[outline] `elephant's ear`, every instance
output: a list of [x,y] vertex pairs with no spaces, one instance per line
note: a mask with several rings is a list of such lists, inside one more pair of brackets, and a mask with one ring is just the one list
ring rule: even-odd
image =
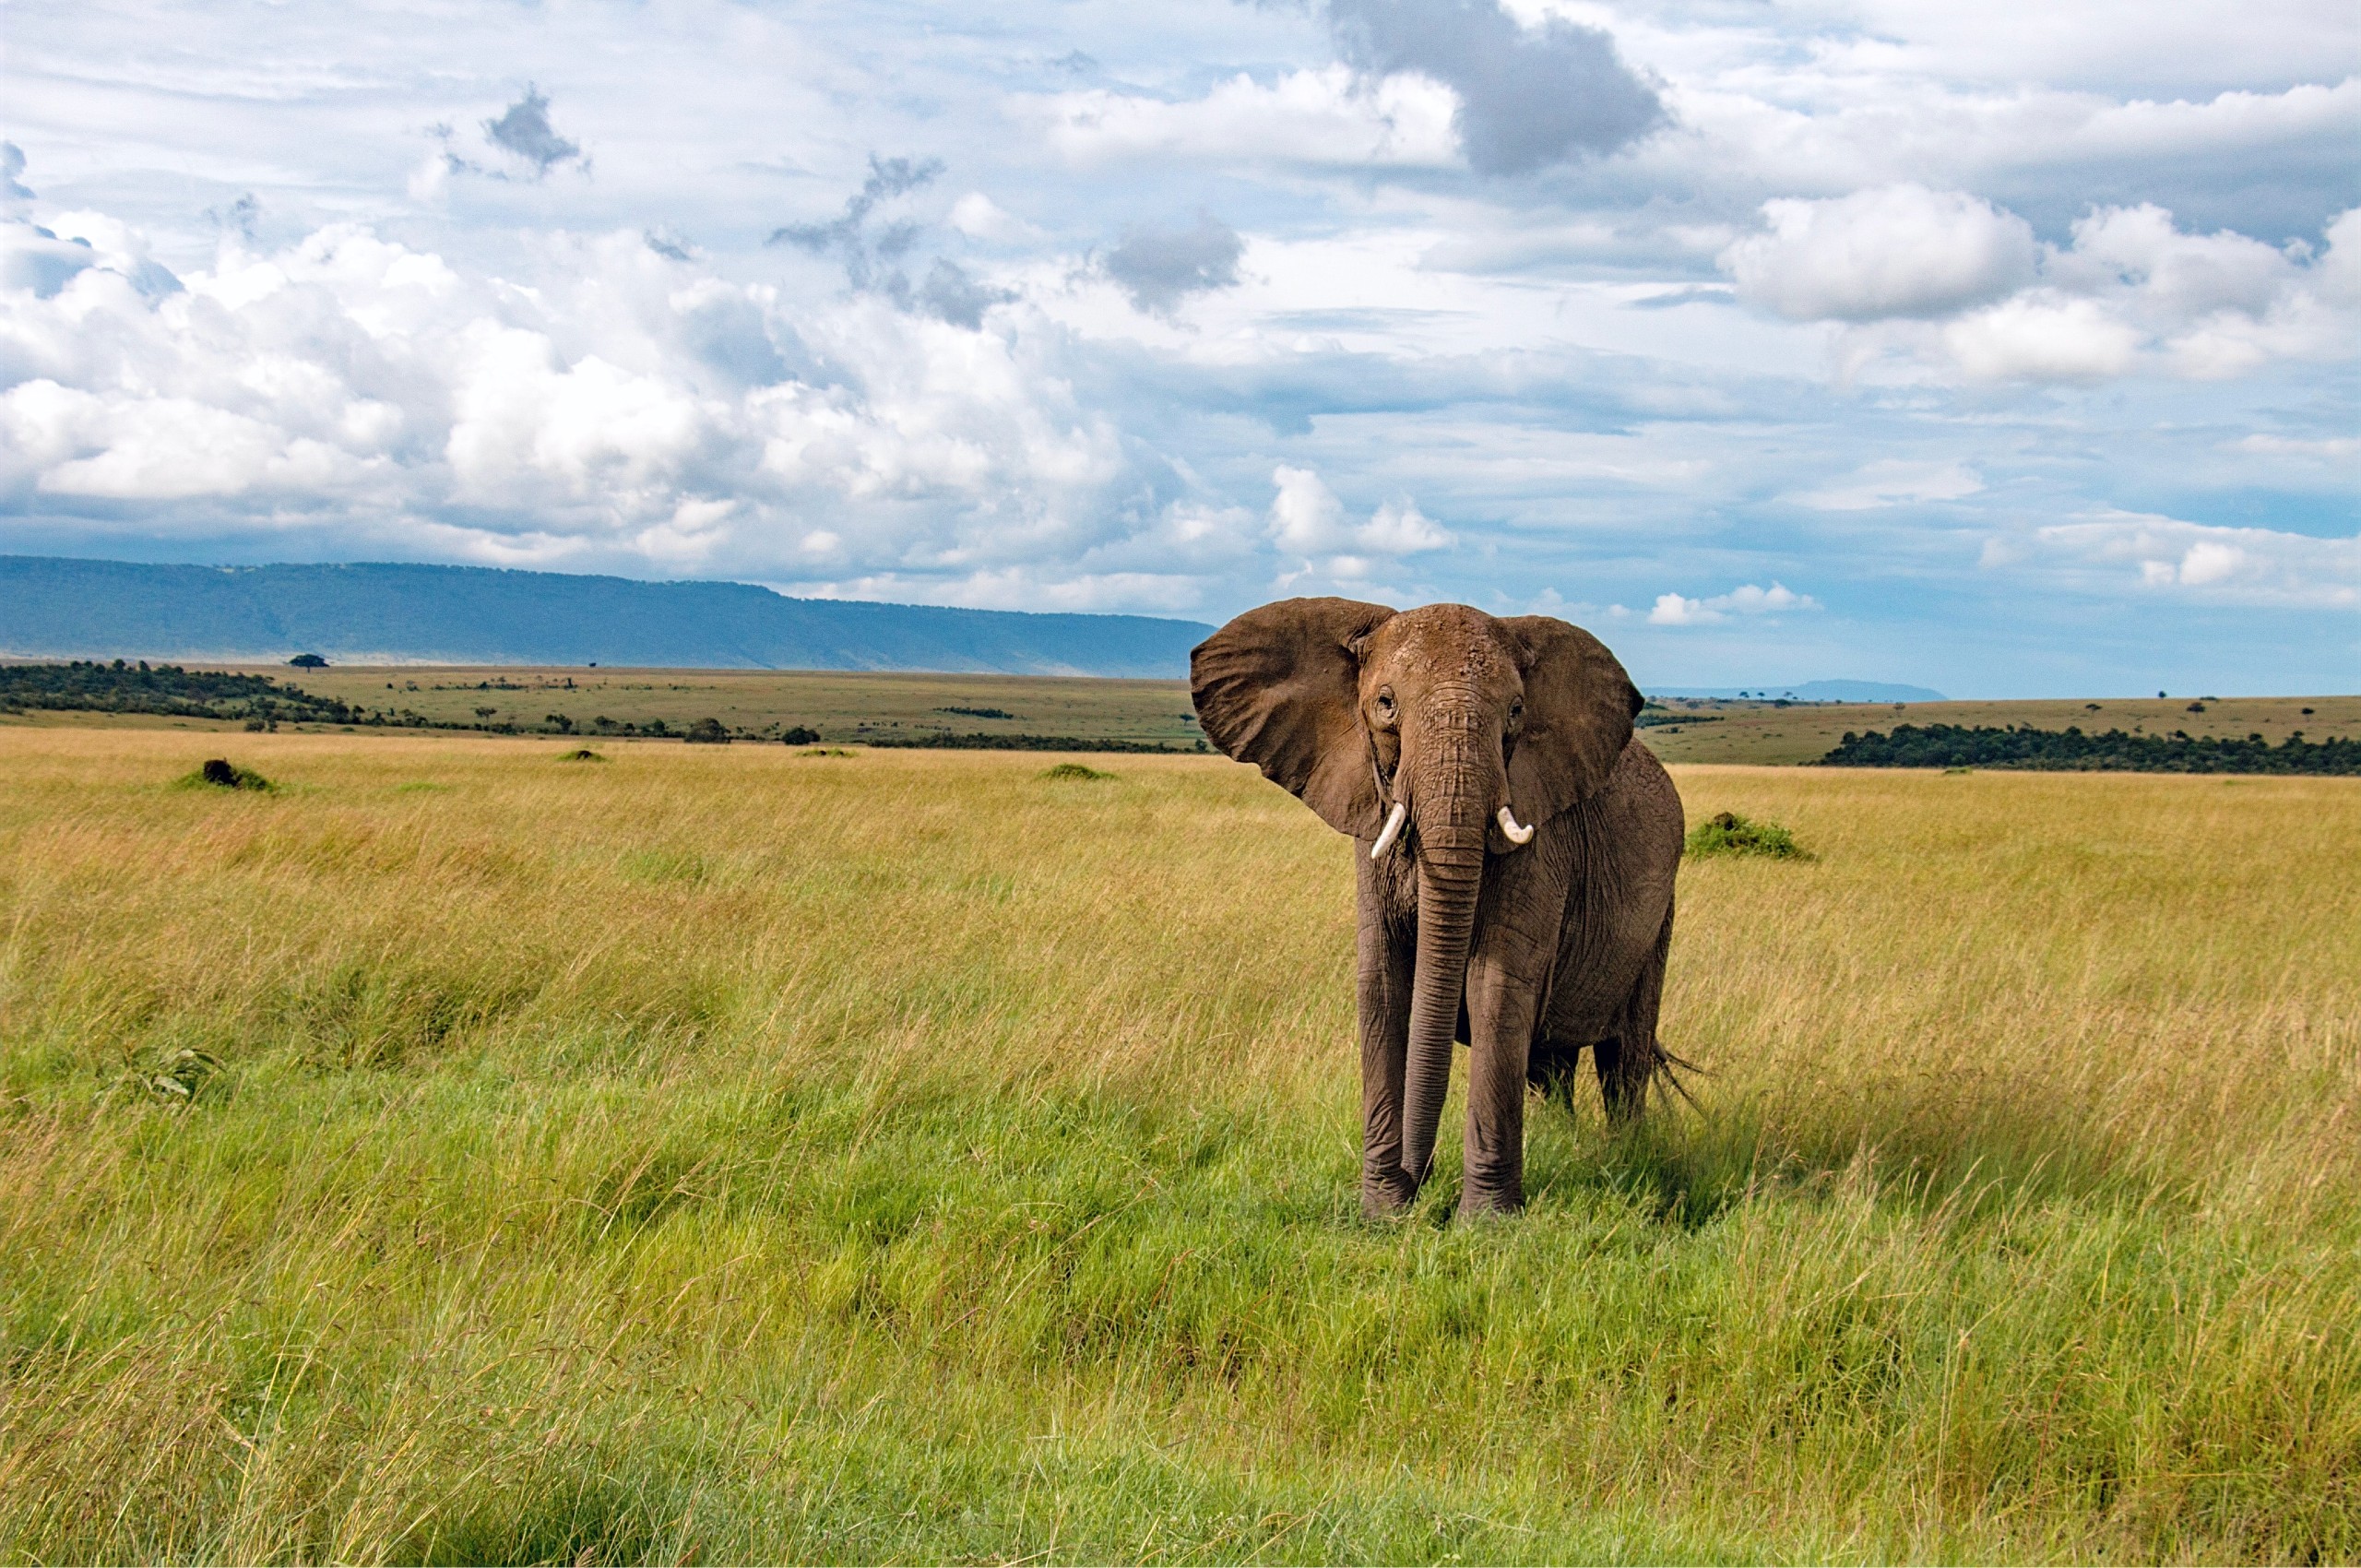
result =
[[1231,757],[1253,764],[1267,777],[1304,801],[1330,826],[1357,837],[1374,837],[1382,826],[1370,755],[1358,711],[1360,656],[1368,636],[1396,612],[1383,606],[1333,598],[1277,601],[1240,614],[1195,648],[1192,655],[1192,698],[1205,738]]
[[1619,661],[1599,640],[1584,630],[1548,616],[1506,618],[1502,623],[1524,649],[1525,721],[1509,766],[1510,798],[1518,815],[1530,825],[1541,822],[1602,789],[1629,741],[1643,701]]

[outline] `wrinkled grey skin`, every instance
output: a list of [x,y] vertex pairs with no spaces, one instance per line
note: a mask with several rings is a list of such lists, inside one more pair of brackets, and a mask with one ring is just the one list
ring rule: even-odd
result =
[[[1230,756],[1253,763],[1358,844],[1358,1003],[1364,1112],[1363,1208],[1378,1215],[1409,1203],[1429,1172],[1456,1039],[1472,1047],[1461,1213],[1514,1210],[1523,1205],[1523,1119],[1527,1087],[1558,1085],[1589,1047],[1610,1118],[1626,1123],[1643,1109],[1649,1082],[1666,1063],[1655,1036],[1684,825],[1680,802],[1660,763],[1632,734],[1641,699],[1615,658],[1586,632],[1548,617],[1496,618],[1464,605],[1435,605],[1406,612],[1340,599],[1309,599],[1269,604],[1235,619],[1192,653],[1192,694],[1205,736]],[[1370,856],[1394,801],[1406,802],[1406,825],[1384,856]],[[1495,819],[1503,803],[1535,836],[1518,847]]]

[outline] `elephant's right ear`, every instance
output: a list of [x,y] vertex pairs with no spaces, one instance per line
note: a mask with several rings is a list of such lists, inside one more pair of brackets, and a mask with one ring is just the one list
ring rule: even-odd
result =
[[1381,827],[1381,816],[1369,752],[1358,711],[1360,652],[1369,635],[1396,613],[1385,606],[1331,598],[1277,601],[1240,614],[1195,648],[1192,655],[1192,698],[1205,738],[1231,757],[1256,765],[1265,776],[1299,797],[1334,828],[1360,838],[1374,838]]

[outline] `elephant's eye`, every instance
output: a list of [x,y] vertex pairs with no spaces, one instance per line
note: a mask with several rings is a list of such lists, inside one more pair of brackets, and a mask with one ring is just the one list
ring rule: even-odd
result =
[[1513,701],[1510,707],[1508,716],[1509,723],[1512,728],[1520,725],[1525,712],[1525,706],[1521,699]]
[[1389,690],[1380,690],[1374,700],[1374,709],[1379,719],[1390,721],[1395,716],[1395,699]]

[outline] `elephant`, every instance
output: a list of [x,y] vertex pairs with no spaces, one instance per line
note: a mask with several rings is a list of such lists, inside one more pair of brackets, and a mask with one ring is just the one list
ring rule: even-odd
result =
[[1633,729],[1643,701],[1618,659],[1592,634],[1547,615],[1498,618],[1464,604],[1436,604],[1405,612],[1334,597],[1271,602],[1235,617],[1191,652],[1192,695],[1203,735],[1225,754],[1255,766],[1358,844],[1358,1004],[1363,1114],[1362,1209],[1374,1218],[1407,1206],[1428,1176],[1457,1042],[1471,1047],[1461,1215],[1516,1211],[1524,1206],[1524,1111],[1528,1088],[1570,1089],[1581,1050],[1588,1047],[1610,1122],[1626,1126],[1643,1110],[1649,1084],[1677,1063],[1655,1038],[1685,824],[1673,781]]

